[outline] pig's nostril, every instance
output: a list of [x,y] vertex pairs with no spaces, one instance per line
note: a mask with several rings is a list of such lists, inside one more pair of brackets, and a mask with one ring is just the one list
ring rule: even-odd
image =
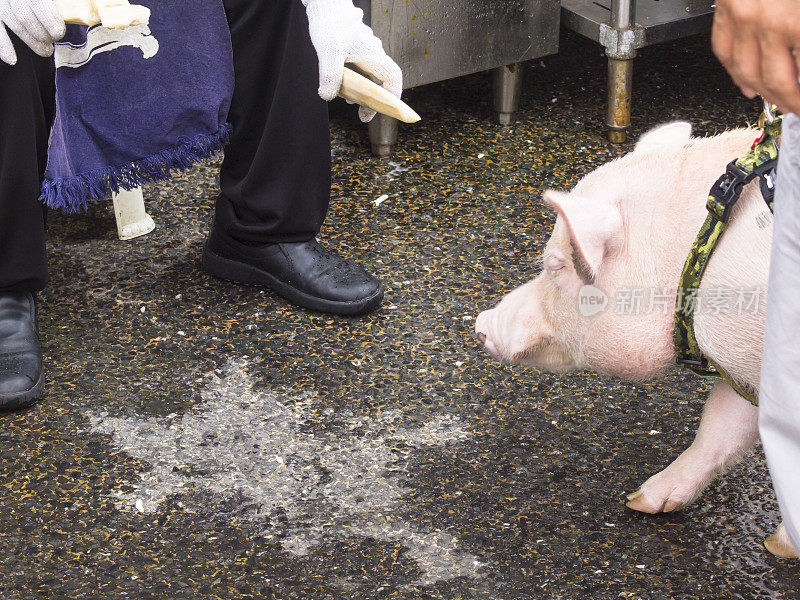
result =
[[477,332],[477,337],[479,341],[483,344],[485,344],[486,339],[486,335],[485,334],[481,332]]

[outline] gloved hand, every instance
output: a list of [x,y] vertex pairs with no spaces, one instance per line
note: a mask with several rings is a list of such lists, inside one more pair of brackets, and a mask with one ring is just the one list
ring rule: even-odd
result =
[[[382,82],[383,87],[399,97],[402,92],[402,73],[400,68],[384,51],[381,42],[363,21],[363,12],[352,4],[352,0],[301,0],[306,7],[309,21],[311,40],[318,54],[320,79],[319,94],[324,100],[329,101],[336,97],[341,87],[344,63],[352,63],[368,74]],[[374,117],[375,112],[362,106],[358,113],[363,122],[368,122]]]
[[64,36],[66,28],[64,20],[57,14],[53,0],[0,0],[0,60],[10,65],[16,64],[17,58],[15,50],[6,28],[12,31],[37,54],[43,57],[52,56],[54,49],[54,43]]

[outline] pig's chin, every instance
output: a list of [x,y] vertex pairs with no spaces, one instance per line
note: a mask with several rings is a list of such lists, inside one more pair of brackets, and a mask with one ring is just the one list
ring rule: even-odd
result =
[[634,355],[622,356],[618,355],[613,357],[606,355],[597,357],[588,352],[584,363],[580,367],[605,375],[615,377],[627,381],[636,382],[648,380],[666,373],[674,363],[674,356],[669,354],[664,356],[649,357],[645,358],[641,352]]
[[537,368],[541,370],[556,372],[565,372],[574,370],[577,366],[577,362],[567,350],[554,342],[545,342],[518,354],[514,355],[510,361],[514,364]]

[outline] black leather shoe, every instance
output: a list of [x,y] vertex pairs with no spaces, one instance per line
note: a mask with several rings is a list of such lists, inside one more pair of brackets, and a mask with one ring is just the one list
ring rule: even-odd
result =
[[44,377],[41,350],[39,345],[36,306],[34,295],[26,292],[0,292],[0,409],[12,409],[19,408],[32,404],[41,398],[44,385]]
[[355,263],[346,260],[325,248],[315,240],[297,243],[274,243],[261,246],[248,246],[231,239],[216,228],[212,229],[203,251],[203,267],[209,273],[223,279],[270,288],[293,304],[312,310],[342,315],[355,315],[371,311],[379,306],[383,298],[384,290],[380,282]]

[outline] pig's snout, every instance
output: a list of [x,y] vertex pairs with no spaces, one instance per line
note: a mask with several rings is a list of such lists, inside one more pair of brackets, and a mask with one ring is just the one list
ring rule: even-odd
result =
[[479,314],[476,320],[475,327],[476,334],[478,339],[492,356],[498,360],[502,360],[496,345],[491,336],[492,309]]

